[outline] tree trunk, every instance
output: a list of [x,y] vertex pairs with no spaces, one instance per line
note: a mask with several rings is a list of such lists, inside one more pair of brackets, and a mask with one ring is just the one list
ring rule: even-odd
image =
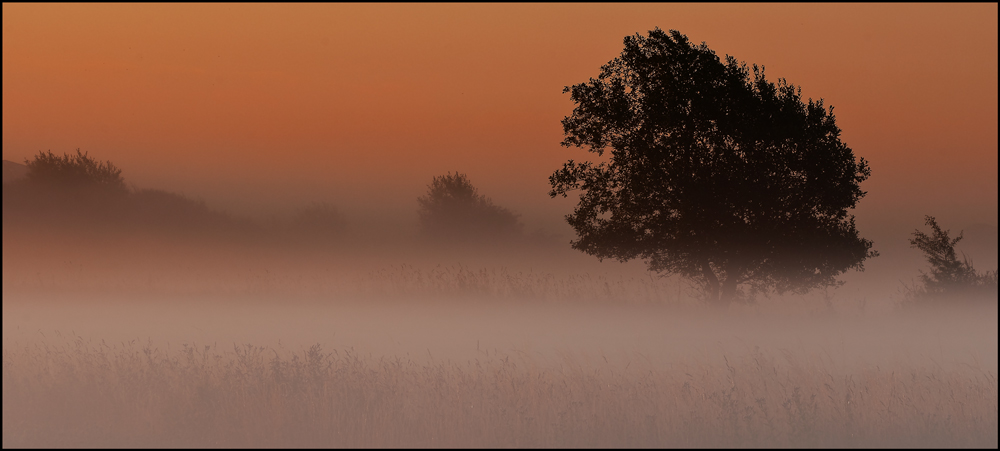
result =
[[706,291],[709,303],[717,305],[721,305],[721,293],[719,280],[714,271],[711,267],[708,261],[704,261],[702,264],[703,275],[705,279]]
[[725,279],[721,284],[719,304],[728,306],[736,299],[737,279],[736,274],[727,274]]
[[[729,268],[725,268],[722,274],[718,274],[712,269],[710,264],[707,261],[702,264],[703,275],[705,279],[706,290],[706,294],[710,303],[721,307],[727,307],[735,300],[741,271]],[[720,280],[720,275],[725,278]]]

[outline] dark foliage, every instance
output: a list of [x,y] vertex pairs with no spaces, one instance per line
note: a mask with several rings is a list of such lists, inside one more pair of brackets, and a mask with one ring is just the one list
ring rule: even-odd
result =
[[679,32],[654,30],[647,36],[626,36],[624,52],[602,68],[599,77],[564,89],[576,104],[573,114],[564,119],[565,146],[583,147],[601,156],[610,148],[602,162],[568,162],[550,177],[552,197],[581,189],[580,203],[567,219],[579,236],[573,247],[600,258],[645,259],[650,269],[665,274],[679,274],[702,284],[709,299],[726,303],[738,298],[746,284],[756,291],[769,290],[803,292],[813,288],[838,284],[835,277],[849,269],[863,270],[863,260],[877,255],[870,241],[859,237],[852,215],[847,213],[865,194],[858,185],[871,175],[865,159],[856,160],[852,150],[841,141],[832,108],[825,108],[822,100],[803,102],[799,89],[780,78],[776,84],[766,80],[762,67],[749,68],[728,55],[724,63],[705,44],[695,45]]
[[51,151],[38,153],[32,160],[25,160],[25,172],[24,177],[4,185],[4,223],[31,218],[35,220],[50,223],[60,222],[75,225],[79,227],[96,226],[104,219],[119,221],[128,209],[130,191],[126,186],[120,170],[109,161],[101,162],[78,150],[75,155],[55,156]]
[[420,226],[424,236],[438,240],[456,241],[508,239],[520,235],[522,227],[518,219],[518,215],[505,208],[496,205],[488,198],[480,194],[464,174],[456,173],[434,177],[425,196],[418,197]]
[[31,160],[24,160],[27,167],[26,177],[30,183],[38,183],[70,189],[80,189],[98,187],[109,190],[123,192],[127,191],[124,179],[121,175],[122,171],[109,161],[100,162],[77,149],[75,155],[65,154],[61,157],[54,155],[51,151],[41,152]]
[[88,233],[125,236],[129,234],[150,232],[162,236],[238,239],[255,236],[257,227],[252,223],[209,208],[204,202],[193,200],[182,195],[154,189],[131,190],[126,185],[121,170],[109,161],[101,162],[78,150],[75,155],[56,156],[50,152],[41,152],[26,164],[27,171],[24,178],[5,184],[3,192],[3,222],[5,227],[18,224],[35,229],[41,227]]
[[963,237],[961,231],[955,239],[950,238],[949,230],[942,230],[933,216],[925,216],[925,224],[931,227],[931,236],[916,229],[910,241],[911,247],[921,249],[932,269],[929,273],[921,271],[922,286],[915,288],[908,293],[908,301],[923,302],[952,301],[972,298],[997,300],[998,278],[998,271],[977,272],[970,261],[966,258],[959,260],[954,247]]

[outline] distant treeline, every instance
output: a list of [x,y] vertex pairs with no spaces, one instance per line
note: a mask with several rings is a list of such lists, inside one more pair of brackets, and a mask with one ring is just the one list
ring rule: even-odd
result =
[[251,235],[258,231],[252,222],[208,207],[204,202],[178,194],[156,189],[140,189],[129,186],[118,167],[109,161],[100,161],[79,150],[74,154],[55,155],[51,152],[41,152],[31,160],[26,160],[23,176],[5,181],[3,189],[3,227],[22,225],[48,230],[54,228],[64,230],[97,231],[115,234],[130,231],[147,231],[190,235],[229,236]]
[[[304,245],[324,245],[353,239],[351,223],[339,209],[328,203],[320,202],[301,207],[287,217],[254,220],[209,207],[205,202],[180,194],[157,189],[139,189],[127,183],[120,168],[110,161],[100,161],[77,149],[75,154],[54,155],[51,151],[41,152],[23,165],[4,163],[3,226],[24,225],[100,231],[113,233],[136,232],[215,239],[289,243]],[[549,238],[540,234],[526,235],[516,213],[494,204],[491,199],[479,193],[464,174],[449,174],[432,178],[427,194],[416,199],[420,223],[416,238],[437,246],[452,244],[458,245],[530,243]]]

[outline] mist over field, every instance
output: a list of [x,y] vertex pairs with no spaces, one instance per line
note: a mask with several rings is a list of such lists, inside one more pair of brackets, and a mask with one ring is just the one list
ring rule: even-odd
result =
[[769,296],[721,310],[704,305],[692,284],[651,274],[639,263],[598,262],[553,237],[527,237],[511,242],[442,243],[423,238],[412,227],[388,234],[342,229],[339,238],[302,230],[290,235],[277,225],[231,218],[204,223],[204,210],[177,217],[170,228],[154,222],[111,221],[85,213],[58,213],[41,222],[5,198],[3,241],[4,446],[932,446],[996,446],[997,304],[959,303],[931,308],[901,308],[900,281],[879,280],[898,294],[873,296],[851,286],[805,295]]

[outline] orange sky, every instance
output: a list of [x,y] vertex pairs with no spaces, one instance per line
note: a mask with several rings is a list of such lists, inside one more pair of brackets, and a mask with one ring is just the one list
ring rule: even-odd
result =
[[782,77],[835,108],[844,141],[872,164],[873,177],[861,186],[869,192],[857,211],[860,228],[890,227],[903,238],[930,213],[957,229],[976,222],[997,225],[997,4],[838,5],[607,5],[603,4],[395,5],[189,5],[65,5],[4,3],[3,8],[3,158],[20,162],[41,150],[70,153],[76,147],[122,167],[127,180],[139,186],[180,191],[232,209],[296,207],[322,199],[356,212],[394,211],[415,220],[416,200],[433,176],[459,170],[498,203],[522,213],[529,227],[558,227],[572,202],[547,198],[547,177],[568,158],[585,159],[591,155],[578,148],[561,148],[561,121],[574,107],[562,86],[583,82],[621,52],[623,36],[656,28],[680,30],[695,42],[705,41],[718,54],[765,66],[770,79]]

